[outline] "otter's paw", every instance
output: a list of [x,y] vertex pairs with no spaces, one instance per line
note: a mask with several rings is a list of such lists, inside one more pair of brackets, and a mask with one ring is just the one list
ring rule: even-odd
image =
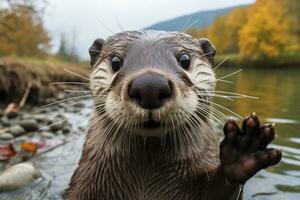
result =
[[224,129],[225,138],[220,145],[220,152],[221,166],[224,171],[226,176],[230,182],[235,183],[244,183],[255,174],[260,170],[269,166],[277,164],[281,160],[282,154],[281,150],[267,148],[267,145],[274,139],[275,135],[274,125],[268,124],[261,126],[258,117],[253,113],[252,115],[246,118],[243,122],[242,129],[240,129],[236,123],[232,120],[225,124]]

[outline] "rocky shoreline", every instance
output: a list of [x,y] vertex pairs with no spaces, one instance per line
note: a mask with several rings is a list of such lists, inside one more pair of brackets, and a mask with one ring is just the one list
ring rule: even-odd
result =
[[62,112],[61,113],[53,114],[50,116],[47,114],[54,110],[50,109],[40,109],[37,107],[32,108],[26,108],[18,113],[14,114],[3,115],[0,120],[0,129],[4,130],[0,134],[0,143],[5,143],[21,137],[25,135],[33,134],[37,134],[43,137],[47,138],[51,138],[57,135],[68,134],[72,128],[70,124],[66,120]]
[[[0,110],[0,175],[1,173],[1,169],[5,168],[13,163],[30,160],[34,156],[54,148],[57,146],[61,145],[75,136],[83,132],[84,127],[81,126],[76,123],[72,122],[73,118],[86,112],[86,116],[88,119],[91,104],[88,104],[86,100],[82,102],[81,100],[71,100],[65,101],[60,99],[67,99],[70,98],[64,95],[59,99],[51,98],[46,100],[49,105],[45,107],[39,106],[25,106],[19,111],[5,112]],[[29,148],[23,148],[24,144],[28,146],[28,143],[35,145],[35,147]],[[20,151],[25,151],[27,155],[24,158],[24,152],[20,153]]]

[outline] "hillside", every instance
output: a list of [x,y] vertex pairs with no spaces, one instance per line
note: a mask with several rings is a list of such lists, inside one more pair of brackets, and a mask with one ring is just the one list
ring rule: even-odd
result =
[[171,31],[181,31],[186,28],[194,22],[193,27],[199,28],[203,28],[208,26],[208,25],[212,24],[215,18],[221,15],[222,15],[226,14],[236,8],[243,7],[246,5],[240,5],[242,6],[238,6],[220,9],[207,11],[201,11],[194,13],[178,17],[168,20],[157,23],[145,28],[146,29],[160,30]]

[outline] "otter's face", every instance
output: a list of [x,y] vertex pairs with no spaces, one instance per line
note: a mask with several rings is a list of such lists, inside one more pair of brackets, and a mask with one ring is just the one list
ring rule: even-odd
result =
[[101,40],[96,40],[90,49],[91,60],[94,70],[91,76],[91,88],[93,92],[96,111],[107,125],[107,131],[119,132],[144,136],[155,136],[159,137],[189,129],[197,129],[204,126],[209,112],[208,99],[205,92],[214,90],[215,80],[215,75],[211,67],[215,50],[208,40],[204,39],[197,40],[186,34],[174,32],[143,31],[145,32],[125,32],[117,34],[107,39],[107,41]]

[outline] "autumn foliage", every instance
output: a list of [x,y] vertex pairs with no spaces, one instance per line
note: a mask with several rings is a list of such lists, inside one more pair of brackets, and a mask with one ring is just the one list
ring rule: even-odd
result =
[[246,7],[238,8],[226,15],[217,18],[212,25],[203,30],[191,29],[187,31],[190,34],[197,37],[207,37],[214,43],[217,48],[219,54],[224,54],[239,53],[241,57],[253,59],[270,58],[275,58],[282,54],[288,54],[298,52],[300,51],[300,30],[299,19],[300,1],[296,0],[256,0],[256,2],[250,6]]
[[46,30],[43,26],[42,20],[39,14],[33,6],[29,4],[12,4],[12,5],[0,7],[0,55],[10,55],[12,54],[22,56],[40,56],[46,54],[49,48],[50,44],[50,39]]

